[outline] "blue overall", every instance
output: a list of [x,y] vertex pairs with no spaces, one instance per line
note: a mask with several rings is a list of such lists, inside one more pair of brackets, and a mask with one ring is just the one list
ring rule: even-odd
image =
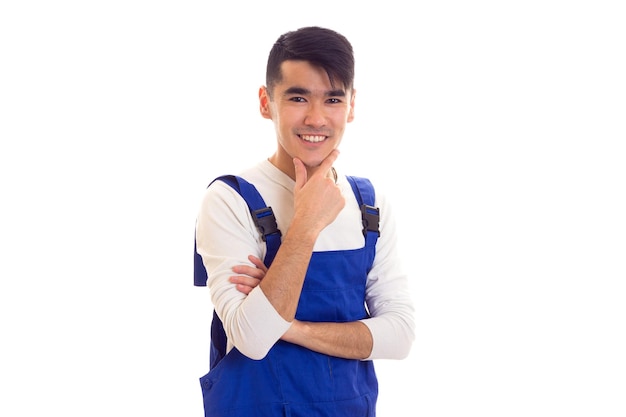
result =
[[[218,361],[212,358],[211,371],[200,379],[206,417],[247,417],[260,416],[318,417],[375,416],[378,385],[373,362],[344,359],[315,352],[297,345],[279,340],[262,360],[252,360],[234,348]],[[301,321],[348,322],[367,318],[368,314],[364,303],[366,279],[375,255],[375,246],[378,235],[378,213],[374,206],[374,193],[369,181],[353,177],[349,177],[363,213],[365,244],[361,249],[320,252],[313,253],[299,300],[296,318]]]

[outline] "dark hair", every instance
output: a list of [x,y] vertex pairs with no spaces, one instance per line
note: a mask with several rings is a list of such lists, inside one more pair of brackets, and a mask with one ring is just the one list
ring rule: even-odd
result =
[[270,96],[276,83],[280,82],[282,78],[280,68],[283,61],[290,60],[299,60],[306,61],[325,70],[328,75],[331,84],[334,88],[337,81],[341,83],[345,89],[353,89],[355,63],[352,46],[346,37],[332,30],[315,26],[310,27],[304,27],[297,30],[288,32],[280,36],[273,46],[269,54],[266,72],[266,85]]

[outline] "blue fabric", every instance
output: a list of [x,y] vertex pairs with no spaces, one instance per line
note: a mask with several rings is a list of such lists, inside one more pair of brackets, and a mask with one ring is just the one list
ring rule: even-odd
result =
[[[266,205],[262,197],[255,187],[241,177],[231,175],[227,175],[216,178],[209,185],[209,186],[216,181],[221,180],[237,191],[245,200],[254,218],[256,212],[265,210],[263,216],[273,215],[271,208]],[[211,325],[210,366],[211,370],[226,354],[227,344],[227,338],[224,330],[222,321],[214,310]],[[280,245],[280,232],[276,227],[276,232],[269,230],[267,234],[264,234],[264,239],[267,244],[267,249],[264,261],[265,265],[269,267],[273,260]],[[194,286],[206,286],[208,276],[203,264],[201,256],[197,253],[197,243],[194,239]]]
[[[212,363],[210,372],[200,379],[206,417],[233,417],[268,416],[315,417],[375,416],[378,391],[378,385],[373,362],[338,358],[315,352],[294,344],[278,341],[263,360],[253,360],[242,355],[235,347],[219,361]],[[299,301],[296,318],[305,321],[349,322],[369,317],[364,304],[367,275],[373,262],[378,234],[364,228],[365,244],[361,249],[313,253],[309,266]],[[374,192],[368,180],[349,177],[360,205],[374,205]]]
[[[265,209],[268,209],[271,213],[271,208],[266,205],[262,197],[255,187],[241,177],[230,175],[226,175],[215,178],[209,185],[219,180],[223,181],[234,189],[244,198],[250,209],[251,213]],[[198,254],[196,242],[194,237],[194,286],[206,286],[207,278],[207,273],[204,267],[201,256]],[[270,233],[265,235],[264,239],[267,243],[267,252],[264,261],[265,265],[269,266],[273,260],[280,245],[281,232],[277,230],[277,233]]]

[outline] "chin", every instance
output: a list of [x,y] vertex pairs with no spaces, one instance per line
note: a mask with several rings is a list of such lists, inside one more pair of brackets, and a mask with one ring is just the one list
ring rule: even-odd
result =
[[323,158],[319,159],[303,159],[301,158],[302,161],[307,168],[316,168],[320,166],[324,159]]

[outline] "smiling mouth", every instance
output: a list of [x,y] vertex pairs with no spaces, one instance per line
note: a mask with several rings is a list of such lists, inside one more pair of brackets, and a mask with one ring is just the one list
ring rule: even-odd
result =
[[298,135],[302,140],[313,143],[318,143],[324,141],[327,137],[328,136],[320,135]]

